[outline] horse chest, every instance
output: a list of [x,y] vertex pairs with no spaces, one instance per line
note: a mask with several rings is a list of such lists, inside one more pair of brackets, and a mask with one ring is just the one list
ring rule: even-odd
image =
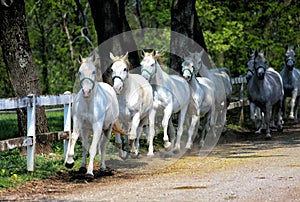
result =
[[133,116],[135,111],[136,111],[136,107],[129,101],[131,100],[122,100],[124,101],[119,101],[119,112],[120,120],[124,120],[129,121],[131,120]]

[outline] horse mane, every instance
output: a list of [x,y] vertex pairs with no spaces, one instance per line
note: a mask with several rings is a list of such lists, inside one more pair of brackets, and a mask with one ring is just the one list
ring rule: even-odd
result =
[[128,59],[128,58],[125,59],[123,55],[119,56],[115,56],[114,60],[113,58],[113,63],[117,62],[118,61],[124,62],[129,69],[129,70],[133,69],[131,68],[131,64]]
[[165,72],[167,69],[167,68],[164,64],[165,59],[158,53],[157,52],[154,56],[154,52],[148,53],[149,52],[144,52],[144,57],[149,56],[153,57],[159,64]]

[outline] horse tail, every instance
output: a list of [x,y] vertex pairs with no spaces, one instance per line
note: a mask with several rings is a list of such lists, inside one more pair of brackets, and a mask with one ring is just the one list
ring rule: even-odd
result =
[[120,134],[128,136],[128,133],[124,130],[123,130],[121,125],[118,119],[114,124],[112,128],[112,132],[115,134]]

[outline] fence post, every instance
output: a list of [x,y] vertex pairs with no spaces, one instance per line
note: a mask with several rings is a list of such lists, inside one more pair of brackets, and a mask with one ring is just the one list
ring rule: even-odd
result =
[[29,172],[33,172],[34,170],[34,157],[35,153],[36,135],[36,98],[34,94],[30,94],[29,96],[28,94],[28,98],[27,115],[27,138],[30,138],[32,142],[32,144],[31,145],[27,145],[27,169]]
[[241,112],[239,120],[239,124],[241,127],[244,122],[244,86],[243,77],[241,76],[239,77],[241,82],[239,94],[239,102],[240,100],[242,104],[241,108]]
[[[65,132],[69,132],[70,134],[71,130],[71,99],[72,101],[71,97],[71,93],[68,91],[63,94],[68,95],[70,95],[70,99],[69,103],[64,105],[64,130]],[[63,140],[64,142],[64,159],[66,159],[66,156],[68,152],[69,142],[69,140]]]

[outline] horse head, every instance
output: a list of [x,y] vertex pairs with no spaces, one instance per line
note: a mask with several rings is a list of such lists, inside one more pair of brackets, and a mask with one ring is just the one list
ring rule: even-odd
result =
[[285,64],[288,69],[288,70],[292,71],[295,65],[295,56],[294,47],[290,46],[288,47],[287,48],[286,54],[285,57],[286,55],[285,60]]
[[194,64],[195,58],[195,53],[189,53],[187,57],[185,57],[183,62],[182,63],[182,73],[184,78],[188,81],[192,78],[192,76],[198,73],[197,69]]
[[142,51],[142,55],[143,59],[140,64],[141,64],[141,74],[146,80],[150,81],[155,75],[157,71],[157,65],[156,67],[157,60],[159,56],[159,55],[156,54],[156,51],[153,50],[151,53]]
[[130,63],[128,59],[128,52],[123,56],[114,56],[111,52],[110,55],[111,60],[112,58],[113,63],[111,69],[112,71],[112,75],[113,87],[115,91],[118,95],[120,94],[123,88],[124,84],[124,82],[128,76],[129,69],[130,67]]
[[95,86],[96,80],[96,68],[94,64],[95,59],[95,55],[94,54],[90,57],[86,58],[83,58],[80,54],[78,60],[81,65],[79,69],[78,75],[80,80],[80,86],[82,90],[83,94],[84,97],[86,98],[90,97]]
[[267,68],[266,65],[267,67],[267,62],[265,58],[263,53],[261,52],[259,52],[255,51],[254,65],[254,69],[257,77],[261,80],[264,79],[265,73]]

